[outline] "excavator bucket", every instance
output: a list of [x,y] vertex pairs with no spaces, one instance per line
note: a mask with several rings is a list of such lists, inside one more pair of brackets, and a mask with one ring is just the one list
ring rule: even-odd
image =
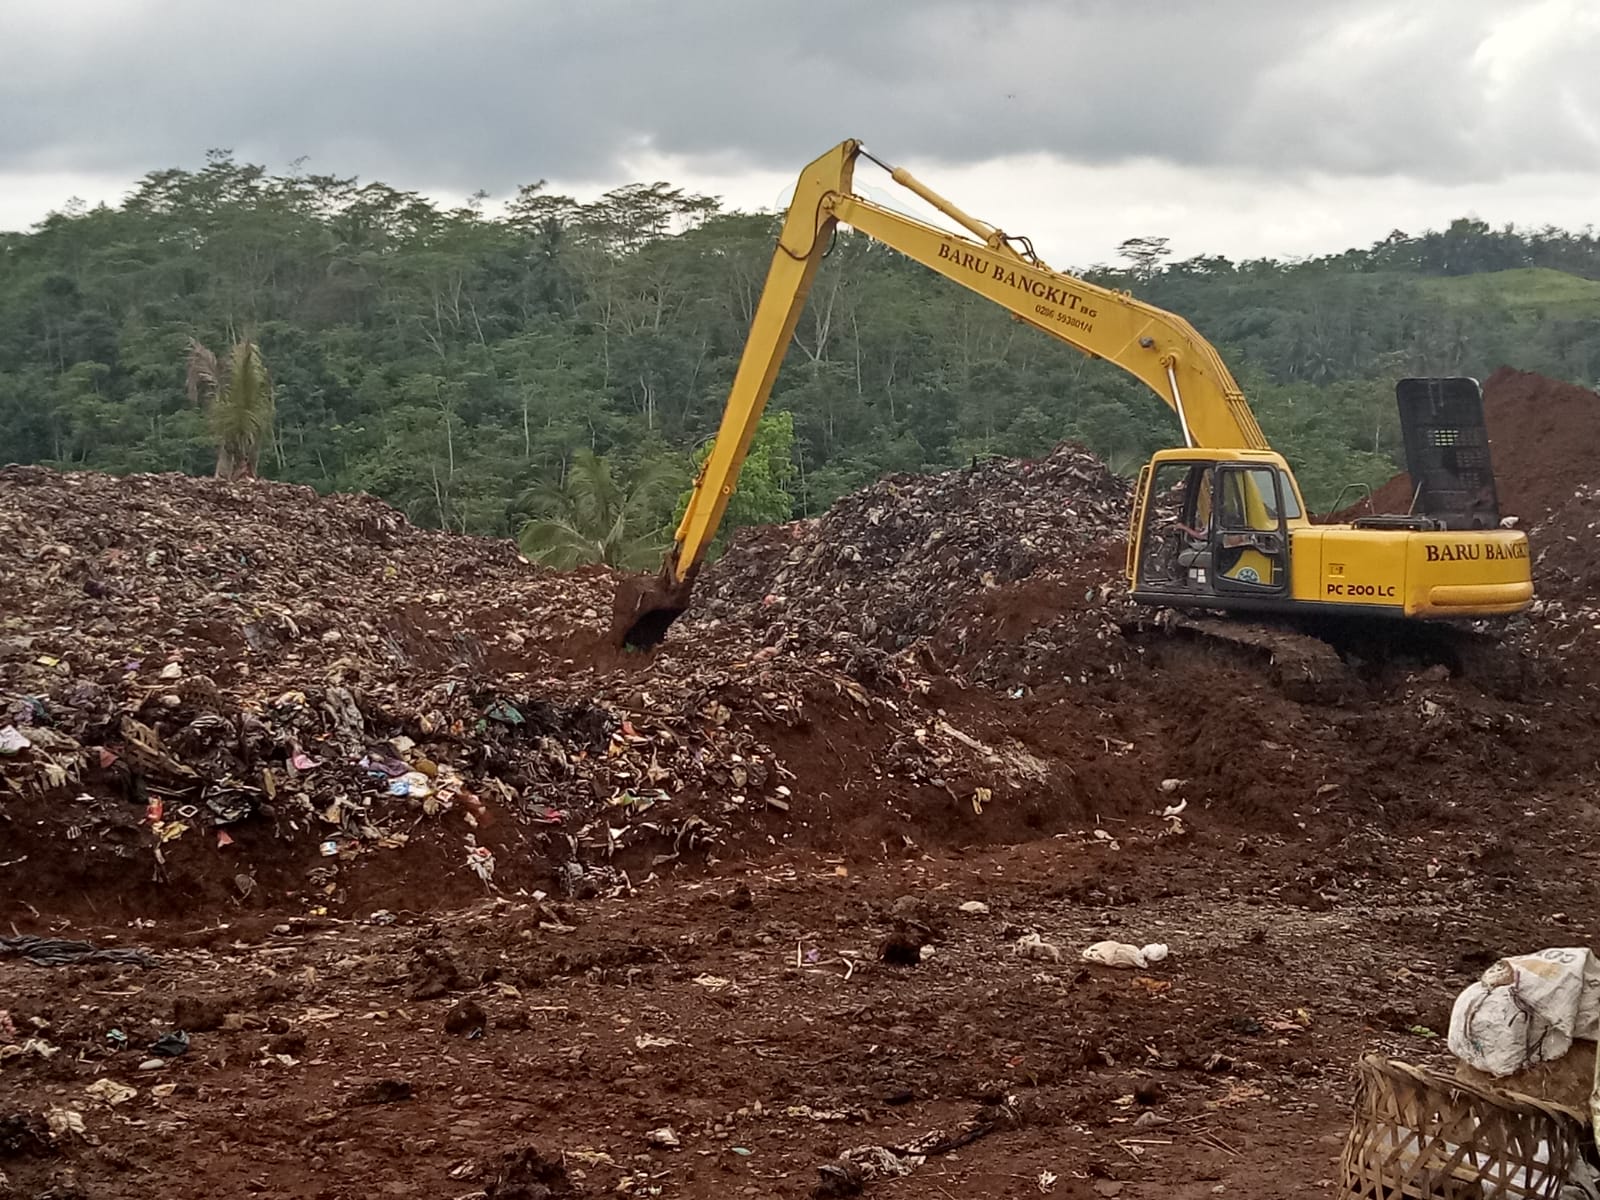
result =
[[657,575],[644,575],[625,578],[619,582],[614,598],[611,637],[614,646],[629,649],[649,649],[661,643],[675,619],[689,607],[696,570],[681,581],[675,580],[670,564]]

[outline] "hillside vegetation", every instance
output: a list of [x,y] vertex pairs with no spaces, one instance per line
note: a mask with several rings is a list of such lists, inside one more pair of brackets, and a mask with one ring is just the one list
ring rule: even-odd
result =
[[[202,170],[150,173],[119,208],[70,206],[29,232],[0,235],[0,460],[126,471],[213,469],[218,451],[205,411],[185,394],[185,362],[192,342],[220,347],[251,338],[272,376],[277,412],[259,457],[261,474],[329,490],[371,490],[422,523],[490,535],[517,531],[533,515],[560,520],[581,450],[600,455],[613,481],[688,479],[694,454],[714,431],[771,252],[775,217],[724,211],[714,201],[659,183],[627,186],[585,205],[530,184],[496,217],[475,206],[453,211],[378,182],[266,171],[216,152]],[[1501,362],[1591,384],[1600,370],[1600,248],[1590,233],[1500,231],[1463,219],[1442,230],[1307,262],[1171,260],[1160,238],[1131,239],[1120,262],[1085,273],[1184,314],[1221,347],[1255,403],[1263,428],[1296,464],[1313,504],[1327,504],[1346,482],[1378,482],[1394,471],[1393,378],[1404,374],[1486,373]],[[1130,379],[1022,326],[925,269],[858,236],[842,234],[826,261],[778,382],[757,468],[760,485],[732,516],[745,522],[811,513],[884,471],[933,469],[981,454],[1036,455],[1063,438],[1078,438],[1123,471],[1178,435],[1168,411]],[[670,522],[679,487],[638,488],[638,529],[655,532]]]

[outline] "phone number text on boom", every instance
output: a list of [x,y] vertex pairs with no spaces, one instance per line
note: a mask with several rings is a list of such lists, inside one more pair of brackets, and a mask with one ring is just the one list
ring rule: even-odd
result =
[[1092,332],[1093,327],[1092,322],[1085,320],[1073,313],[1060,311],[1048,305],[1035,305],[1035,314],[1044,319],[1070,328],[1074,328],[1086,332]]

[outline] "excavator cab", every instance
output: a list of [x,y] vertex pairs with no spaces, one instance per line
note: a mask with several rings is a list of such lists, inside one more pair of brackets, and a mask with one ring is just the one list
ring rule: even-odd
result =
[[1282,458],[1270,452],[1230,451],[1221,453],[1188,449],[1162,452],[1141,472],[1130,549],[1135,598],[1155,603],[1230,606],[1256,601],[1264,608],[1288,598],[1290,579],[1290,527],[1307,522],[1298,489]]

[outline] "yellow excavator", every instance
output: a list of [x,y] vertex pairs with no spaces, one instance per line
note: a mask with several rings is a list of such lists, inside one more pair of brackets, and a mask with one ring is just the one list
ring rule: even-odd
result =
[[[1133,599],[1154,605],[1270,614],[1472,618],[1511,614],[1528,607],[1533,597],[1527,536],[1500,525],[1478,385],[1471,378],[1402,380],[1397,389],[1408,464],[1418,488],[1408,513],[1365,517],[1346,524],[1313,524],[1289,465],[1268,444],[1240,389],[1215,349],[1186,320],[1120,292],[1051,270],[1029,243],[967,214],[900,168],[891,168],[848,139],[808,165],[799,176],[712,451],[703,465],[659,577],[625,581],[617,593],[612,634],[621,645],[656,645],[689,604],[693,582],[723,515],[823,255],[839,223],[869,236],[1005,308],[1017,319],[1136,376],[1174,410],[1184,445],[1157,453],[1138,475],[1127,552],[1127,577]],[[853,193],[853,168],[864,157],[973,236],[957,236]]]

